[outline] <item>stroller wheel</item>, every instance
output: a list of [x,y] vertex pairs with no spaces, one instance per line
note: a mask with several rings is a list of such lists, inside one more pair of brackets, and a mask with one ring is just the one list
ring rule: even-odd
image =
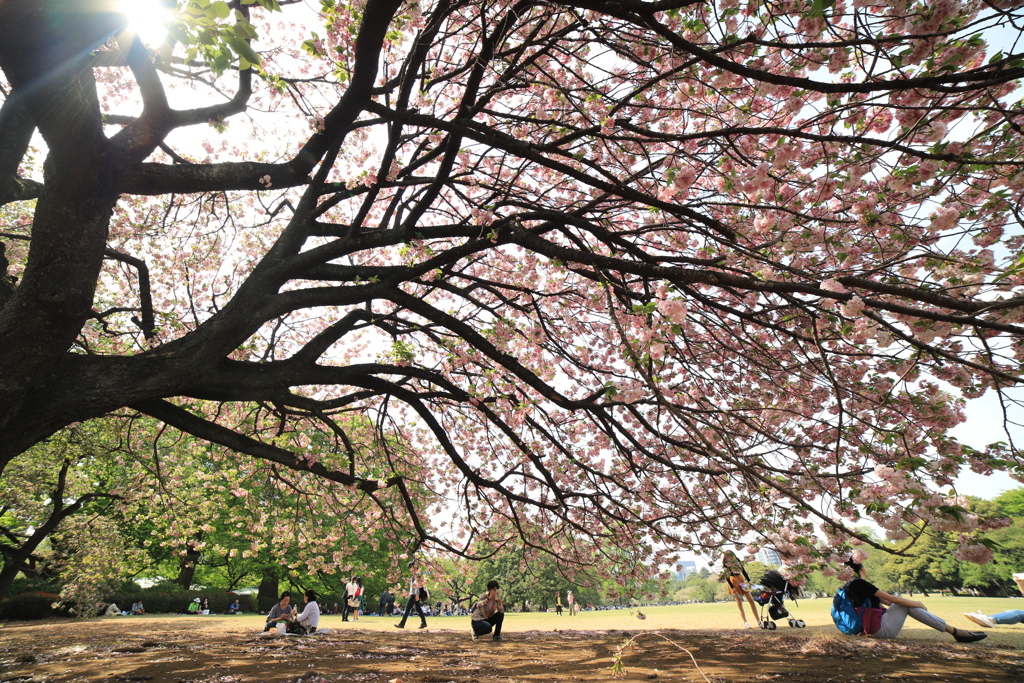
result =
[[775,622],[769,622],[769,630],[776,630],[777,626]]
[[801,620],[796,620],[796,626],[799,628],[804,628],[807,626],[806,625],[805,621]]
[[795,627],[795,621],[793,618],[789,618],[788,621],[788,625],[791,627]]

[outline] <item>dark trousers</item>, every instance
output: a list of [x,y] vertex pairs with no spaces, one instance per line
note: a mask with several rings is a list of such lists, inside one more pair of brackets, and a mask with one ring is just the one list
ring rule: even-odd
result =
[[351,609],[348,604],[349,595],[347,591],[343,594],[342,603],[342,610],[341,608],[342,621],[348,621],[348,616]]
[[471,623],[474,634],[479,637],[487,634],[493,632],[495,638],[500,637],[504,614],[503,612],[497,612],[486,620],[472,620]]
[[378,608],[378,613],[381,617],[386,615],[387,601],[380,601]]
[[410,596],[407,603],[404,614],[399,625],[404,626],[414,606],[417,613],[421,619],[421,623],[425,625],[426,621],[420,601],[414,596]]

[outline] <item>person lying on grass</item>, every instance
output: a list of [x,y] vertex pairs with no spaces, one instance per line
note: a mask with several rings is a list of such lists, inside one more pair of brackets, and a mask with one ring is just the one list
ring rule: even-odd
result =
[[[998,625],[1010,625],[1024,622],[1024,610],[1015,609],[989,615],[986,615],[978,611],[974,613],[963,613],[968,620],[987,628],[992,628]],[[1022,594],[1024,596],[1024,573],[1014,573],[1013,578]]]

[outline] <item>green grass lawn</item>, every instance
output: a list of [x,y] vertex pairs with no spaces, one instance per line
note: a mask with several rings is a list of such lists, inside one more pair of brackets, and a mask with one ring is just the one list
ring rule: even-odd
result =
[[[712,631],[717,630],[739,631],[744,627],[734,602],[641,608],[647,618],[641,621],[636,617],[637,611],[619,610],[584,612],[572,617],[550,613],[510,613],[506,616],[504,629],[510,633],[528,631],[579,630],[587,631],[686,630]],[[962,613],[977,610],[990,614],[1010,609],[1024,609],[1024,599],[948,597],[934,595],[927,598],[917,596],[931,611],[957,627],[972,630],[984,630],[989,634],[988,643],[1024,647],[1024,624],[981,629],[963,617]],[[785,637],[789,635],[838,635],[830,616],[831,599],[807,599],[794,605],[792,601],[785,603],[793,615],[807,622],[807,629],[791,629],[783,619],[775,632],[762,632],[756,625],[756,617],[751,618],[747,604],[747,618],[754,627],[753,631],[767,637]],[[165,618],[194,622],[201,629],[259,630],[264,623],[261,615],[223,616],[215,615],[205,617],[183,616]],[[321,619],[321,626],[338,630],[361,629],[393,631],[398,617],[362,616],[358,622],[342,622],[340,616],[324,615]],[[900,637],[952,641],[951,637],[937,632],[909,619]],[[427,617],[431,630],[469,631],[469,617]],[[415,630],[419,621],[414,615],[407,626],[407,630]],[[112,619],[136,619],[140,618],[108,617]]]

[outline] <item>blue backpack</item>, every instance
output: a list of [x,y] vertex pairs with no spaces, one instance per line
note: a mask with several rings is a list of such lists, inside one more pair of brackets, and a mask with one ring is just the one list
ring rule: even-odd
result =
[[838,590],[834,598],[831,613],[833,621],[839,630],[844,633],[850,635],[860,635],[863,631],[863,622],[862,617],[853,605],[846,591],[849,583]]

